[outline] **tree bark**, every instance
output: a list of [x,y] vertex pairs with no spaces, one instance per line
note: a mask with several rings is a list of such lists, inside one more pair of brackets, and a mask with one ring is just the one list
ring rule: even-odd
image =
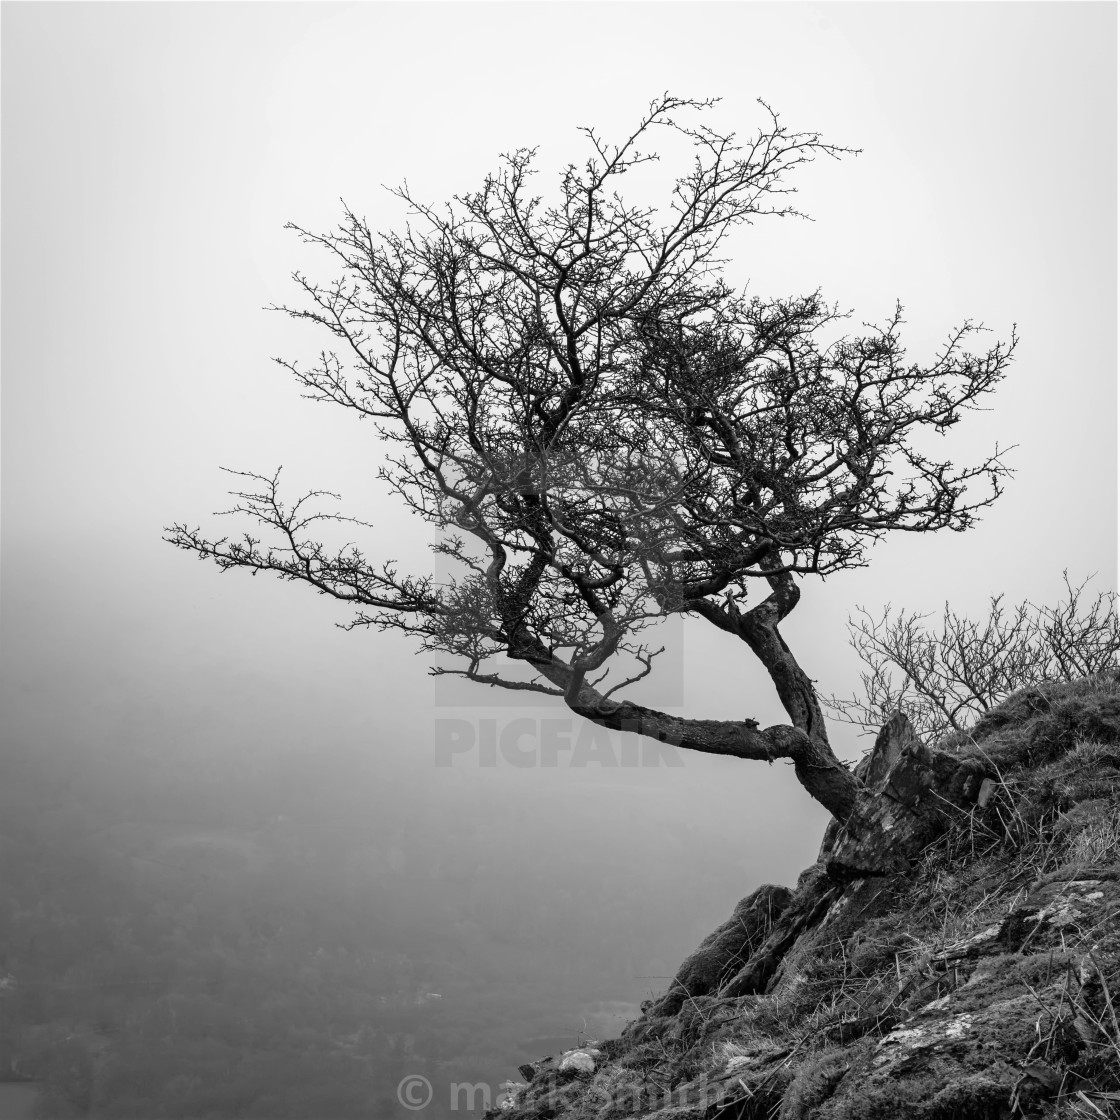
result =
[[775,571],[780,562],[773,552],[759,560],[759,567],[766,572],[771,594],[746,613],[740,613],[731,606],[721,607],[705,598],[689,604],[698,614],[744,641],[764,666],[794,727],[803,732],[808,740],[792,758],[796,775],[803,787],[841,822],[850,820],[862,785],[834,754],[829,744],[824,716],[812,681],[801,667],[778,629],[778,624],[794,609],[800,598],[800,588],[788,572]]
[[[778,624],[788,616],[800,600],[800,587],[788,572],[768,574],[771,593],[764,601],[738,617],[738,634],[765,667],[793,724],[827,749],[828,740],[824,716],[813,683],[801,667],[778,629]],[[759,567],[764,570],[775,567],[776,559],[771,554],[760,561]]]

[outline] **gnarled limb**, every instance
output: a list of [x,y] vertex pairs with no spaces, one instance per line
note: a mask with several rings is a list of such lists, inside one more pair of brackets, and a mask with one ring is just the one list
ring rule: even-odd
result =
[[753,721],[702,720],[679,717],[629,701],[612,701],[582,679],[578,672],[553,654],[524,629],[511,641],[509,657],[528,662],[536,671],[564,692],[565,702],[571,711],[609,729],[636,733],[661,742],[704,753],[767,761],[787,759],[793,762],[796,775],[805,789],[840,821],[850,820],[860,788],[858,780],[833,754],[826,741],[811,735],[806,730],[788,725],[775,725],[761,730]]

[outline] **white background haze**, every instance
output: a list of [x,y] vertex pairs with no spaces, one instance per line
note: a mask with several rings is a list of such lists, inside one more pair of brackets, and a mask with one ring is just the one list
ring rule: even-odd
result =
[[[225,467],[269,471],[282,462],[290,494],[317,486],[341,492],[349,510],[383,527],[378,553],[430,570],[429,529],[395,505],[374,477],[379,454],[371,429],[302,398],[271,357],[312,357],[327,339],[263,307],[297,299],[291,269],[329,277],[328,265],[281,228],[287,220],[324,231],[341,218],[340,196],[376,228],[400,223],[400,209],[380,186],[402,181],[433,202],[476,187],[502,151],[539,144],[545,169],[583,156],[579,124],[620,139],[658,93],[723,98],[710,123],[749,134],[763,121],[760,96],[789,124],[863,153],[797,171],[798,205],[815,220],[762,222],[732,238],[730,276],[761,296],[821,291],[862,320],[882,322],[902,299],[911,357],[926,361],[951,327],[970,317],[1005,339],[1016,322],[1023,341],[1009,376],[984,413],[968,414],[954,434],[961,461],[1013,443],[1006,494],[969,534],[902,535],[872,550],[869,568],[809,583],[784,634],[823,692],[851,693],[859,679],[843,623],[855,605],[981,611],[990,594],[1055,601],[1064,569],[1112,588],[1116,571],[1116,8],[1109,4],[6,4],[3,13],[3,752],[57,758],[126,746],[135,757],[200,753],[302,754],[349,783],[354,813],[416,815],[436,829],[511,810],[500,847],[468,854],[491,865],[524,843],[596,852],[595,874],[625,882],[638,859],[653,863],[663,907],[719,853],[736,874],[710,883],[703,912],[674,916],[674,938],[653,964],[665,973],[758,882],[789,881],[814,858],[826,819],[783,767],[686,755],[683,769],[533,768],[433,767],[435,721],[564,714],[551,708],[438,708],[424,662],[401,635],[336,630],[346,611],[302,587],[218,572],[161,542],[162,527],[178,520],[228,531],[210,512],[227,507]],[[685,629],[683,714],[780,722],[784,714],[745,648],[694,622]],[[517,879],[509,895],[563,908],[542,883]],[[833,733],[839,753],[853,758],[867,745],[842,725]],[[654,929],[630,932],[639,959]],[[662,983],[635,978],[633,999]]]

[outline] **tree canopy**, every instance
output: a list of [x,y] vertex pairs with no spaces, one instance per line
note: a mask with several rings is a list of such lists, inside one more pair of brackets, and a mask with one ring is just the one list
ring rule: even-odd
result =
[[[330,548],[320,540],[324,520],[367,521],[320,508],[317,493],[286,502],[276,474],[244,473],[236,510],[254,524],[240,537],[212,538],[182,523],[168,530],[171,542],[225,567],[272,572],[354,605],[353,625],[405,630],[446,660],[433,672],[458,674],[484,685],[552,694],[588,719],[693,749],[756,759],[791,758],[804,787],[843,821],[851,815],[859,783],[832,753],[815,689],[778,629],[800,598],[799,578],[863,565],[869,544],[889,533],[964,529],[998,496],[1006,469],[998,446],[976,463],[957,465],[935,453],[935,438],[985,401],[1008,370],[1016,337],[971,351],[981,325],[956,325],[927,364],[906,359],[901,304],[879,325],[844,334],[846,317],[819,293],[751,298],[729,285],[721,253],[733,228],[767,217],[794,217],[792,176],[815,160],[847,153],[814,133],[790,131],[766,105],[764,124],[745,141],[704,123],[714,103],[664,96],[654,101],[628,138],[614,145],[586,127],[587,159],[564,169],[552,195],[536,193],[533,149],[517,149],[475,190],[436,207],[405,186],[394,192],[412,211],[404,231],[378,233],[347,207],[338,229],[322,234],[291,226],[332,258],[336,276],[327,283],[296,273],[302,302],[280,310],[329,331],[334,345],[313,365],[281,360],[310,398],[339,405],[371,423],[393,451],[380,475],[399,499],[438,530],[442,577],[401,571],[353,546]],[[655,668],[650,628],[674,612],[695,616],[741,639],[768,671],[791,722],[762,730],[755,722],[681,718],[625,699],[624,691]],[[657,157],[648,147],[659,136],[688,149],[684,165],[661,207],[623,200],[621,178]]]

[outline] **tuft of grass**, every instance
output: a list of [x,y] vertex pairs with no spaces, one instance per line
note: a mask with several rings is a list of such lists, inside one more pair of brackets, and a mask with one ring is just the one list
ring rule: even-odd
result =
[[1115,862],[1120,848],[1120,806],[1113,806],[1110,811],[1103,812],[1075,834],[1069,845],[1069,855],[1072,862],[1088,868],[1103,868]]

